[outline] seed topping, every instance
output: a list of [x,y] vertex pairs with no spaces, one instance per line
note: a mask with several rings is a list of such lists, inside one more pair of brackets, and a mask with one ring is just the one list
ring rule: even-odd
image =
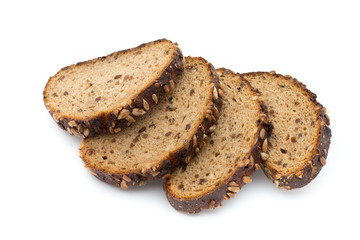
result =
[[127,109],[123,109],[120,113],[118,117],[119,120],[122,119],[126,118],[130,113],[131,112]]

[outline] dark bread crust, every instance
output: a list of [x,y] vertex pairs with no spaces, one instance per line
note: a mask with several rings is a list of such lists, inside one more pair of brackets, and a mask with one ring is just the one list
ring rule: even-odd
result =
[[[240,74],[238,74],[244,82],[249,86],[258,100],[261,110],[260,118],[257,120],[258,128],[256,136],[257,136],[250,150],[244,159],[245,164],[241,164],[228,178],[218,185],[215,189],[196,198],[188,199],[181,198],[171,193],[167,187],[167,182],[164,183],[163,187],[168,200],[173,207],[177,210],[189,213],[197,213],[204,209],[213,209],[222,206],[222,201],[234,196],[236,192],[232,189],[234,186],[241,189],[245,184],[249,182],[250,177],[256,170],[260,168],[259,164],[264,161],[261,156],[263,143],[268,137],[268,133],[272,130],[267,120],[267,111],[261,99],[260,93],[254,90],[247,80],[243,79]],[[230,70],[223,68],[219,68],[226,74],[235,74],[235,73]]]
[[[66,115],[57,112],[56,108],[47,104],[47,99],[46,94],[49,83],[53,77],[50,78],[43,92],[44,102],[47,109],[59,127],[67,131],[72,135],[76,136],[91,137],[99,135],[101,133],[115,133],[132,124],[140,116],[144,114],[152,107],[157,104],[157,101],[167,93],[173,89],[177,80],[183,69],[183,65],[182,61],[183,57],[181,50],[177,48],[174,53],[171,61],[163,71],[161,75],[145,88],[141,90],[139,94],[132,99],[124,106],[119,106],[118,108],[109,110],[98,115],[87,119],[81,119]],[[68,66],[61,69],[60,71],[63,70],[86,64],[92,64],[98,61],[103,61],[109,58],[113,58],[117,59],[119,55],[124,54],[130,51],[138,51],[150,44],[165,41],[170,41],[165,39],[161,39],[156,41],[144,44],[137,47],[116,52],[106,56]],[[125,109],[130,113],[124,118],[119,119],[120,112]]]
[[318,139],[316,145],[316,149],[306,163],[300,170],[287,175],[283,175],[279,174],[276,170],[268,167],[265,162],[260,164],[264,172],[269,179],[275,183],[277,187],[284,189],[289,190],[296,188],[300,188],[306,185],[312,181],[318,174],[322,168],[326,163],[331,137],[330,120],[326,112],[326,108],[316,101],[317,95],[308,90],[305,85],[296,79],[288,75],[284,76],[280,74],[276,74],[274,70],[270,72],[254,72],[246,73],[242,74],[242,76],[258,74],[270,74],[278,78],[282,78],[299,87],[308,94],[309,98],[318,114],[320,121],[321,128],[318,134]]
[[215,125],[218,118],[222,103],[221,97],[218,93],[219,89],[219,80],[214,68],[211,64],[201,57],[193,58],[204,62],[210,71],[210,76],[213,80],[212,97],[207,104],[207,108],[198,126],[191,135],[184,146],[169,153],[165,159],[160,159],[158,164],[145,169],[139,169],[135,171],[127,172],[107,172],[97,169],[90,165],[82,148],[81,144],[79,148],[80,152],[80,156],[83,160],[87,169],[96,177],[101,180],[108,183],[125,189],[131,186],[141,186],[146,184],[147,180],[152,179],[167,179],[174,168],[174,167],[187,164],[192,157],[200,152],[200,149],[205,145],[208,138],[214,130],[210,127]]

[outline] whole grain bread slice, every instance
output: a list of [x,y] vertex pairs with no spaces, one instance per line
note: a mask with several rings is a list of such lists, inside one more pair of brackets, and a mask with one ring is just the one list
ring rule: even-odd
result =
[[144,44],[134,48],[113,53],[106,56],[79,63],[63,68],[47,81],[43,94],[45,106],[59,126],[73,135],[86,137],[105,132],[115,133],[132,124],[139,116],[143,115],[162,98],[165,94],[173,89],[178,76],[182,70],[182,54],[177,45],[166,39],[163,39]]
[[270,72],[256,72],[243,74],[242,76],[249,81],[252,86],[260,91],[264,102],[268,110],[269,120],[273,127],[272,132],[267,145],[269,153],[265,157],[265,161],[261,163],[263,169],[268,178],[272,180],[278,187],[289,190],[295,188],[299,188],[304,186],[314,179],[325,164],[330,143],[331,131],[329,127],[330,121],[325,108],[316,101],[316,95],[308,90],[305,85],[288,75],[283,76],[272,71]]
[[204,146],[208,137],[215,128],[215,123],[218,116],[221,104],[221,99],[218,92],[219,86],[218,78],[211,64],[201,58],[187,57],[184,61],[184,70],[175,89],[163,99],[159,99],[158,106],[149,110],[146,116],[142,116],[134,124],[117,134],[105,134],[90,138],[83,139],[79,149],[86,168],[99,179],[124,189],[134,185],[144,185],[148,179],[167,178],[175,165],[184,164]]
[[261,162],[262,147],[267,137],[267,123],[265,112],[259,99],[259,94],[254,91],[248,82],[239,75],[232,72],[226,69],[218,69],[217,72],[220,79],[221,92],[223,93],[223,106],[218,120],[216,129],[209,139],[207,146],[185,167],[180,167],[176,168],[164,185],[165,192],[170,203],[175,209],[189,213],[195,213],[199,212],[203,209],[212,209],[221,206],[223,200],[231,198],[247,183],[251,183],[251,176],[256,168],[261,169],[255,162]]

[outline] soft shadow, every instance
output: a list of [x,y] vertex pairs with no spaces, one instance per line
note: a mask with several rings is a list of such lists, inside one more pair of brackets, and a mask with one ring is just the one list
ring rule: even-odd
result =
[[[173,210],[179,214],[182,215],[194,217],[198,217],[211,214],[211,216],[218,216],[219,214],[230,213],[235,209],[238,209],[238,205],[244,204],[249,205],[249,198],[253,198],[256,196],[263,199],[265,198],[272,197],[277,198],[276,194],[281,198],[291,201],[291,199],[297,199],[304,194],[304,191],[311,191],[310,186],[307,186],[304,188],[290,190],[286,190],[278,188],[276,186],[273,182],[266,177],[262,170],[260,170],[255,172],[252,176],[252,182],[246,185],[236,194],[234,198],[229,199],[222,202],[223,206],[220,207],[213,210],[203,209],[200,213],[194,214],[190,214],[178,211],[174,209]],[[258,207],[254,202],[253,208]],[[238,214],[236,211],[232,214]]]
[[309,185],[302,188],[287,190],[276,187],[276,185],[269,179],[266,176],[262,170],[257,170],[252,177],[253,181],[251,184],[254,185],[251,189],[250,192],[259,191],[263,191],[268,192],[272,194],[279,195],[279,196],[289,198],[298,197],[302,194],[304,194],[304,191],[309,191],[311,190]]
[[98,179],[90,173],[89,172],[89,177],[93,183],[102,188],[106,188],[112,191],[128,194],[149,193],[161,190],[162,192],[163,190],[163,184],[164,180],[148,180],[145,186],[129,186],[129,188],[125,190],[121,189],[120,186],[116,186],[105,182]]

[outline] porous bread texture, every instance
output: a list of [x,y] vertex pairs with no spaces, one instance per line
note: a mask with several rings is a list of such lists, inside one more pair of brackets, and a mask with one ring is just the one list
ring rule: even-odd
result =
[[[174,70],[182,70],[181,61],[181,53],[176,44],[164,39],[141,45],[141,46],[131,49],[113,53],[107,56],[80,63],[61,69],[59,72],[49,79],[44,91],[44,101],[46,106],[57,122],[65,121],[63,128],[67,129],[73,135],[81,134],[85,136],[90,134],[83,134],[87,127],[84,123],[80,130],[75,127],[81,123],[87,121],[89,126],[92,124],[91,120],[96,119],[101,122],[96,130],[114,133],[113,129],[125,126],[117,121],[114,127],[108,124],[111,113],[118,112],[125,108],[131,111],[134,106],[133,101],[147,90],[148,97],[145,103],[140,102],[138,107],[140,107],[135,113],[136,117],[145,113],[151,106],[155,105],[151,97],[151,92],[155,93],[156,88],[150,86],[161,77],[166,78],[161,84],[170,91],[175,83],[175,77],[182,72]],[[160,98],[163,94],[158,94],[156,98]],[[175,57],[177,62],[173,63]],[[171,75],[169,71],[176,74]]]
[[[164,185],[164,189],[171,205],[178,210],[190,213],[195,213],[201,211],[201,209],[218,207],[224,199],[234,196],[244,184],[251,182],[251,175],[254,171],[255,165],[254,158],[260,158],[260,146],[266,137],[262,123],[266,121],[265,116],[258,99],[258,94],[254,92],[248,82],[240,77],[241,76],[226,69],[219,69],[217,72],[220,79],[220,83],[223,94],[223,106],[218,120],[216,129],[210,138],[206,147],[185,167],[176,168],[169,179]],[[259,137],[261,132],[262,138]]]
[[100,179],[126,189],[130,185],[143,185],[148,178],[158,178],[167,177],[171,169],[178,164],[184,164],[193,155],[198,152],[205,143],[210,127],[214,125],[219,112],[220,100],[217,90],[219,86],[217,77],[212,66],[202,58],[195,58],[187,57],[184,62],[184,71],[180,77],[176,88],[166,98],[160,99],[157,107],[149,110],[148,114],[140,118],[134,124],[117,134],[110,134],[84,139],[80,147],[80,154],[87,168]]
[[271,135],[268,144],[269,155],[262,166],[266,174],[277,186],[285,189],[289,189],[301,187],[309,183],[318,173],[324,164],[330,142],[331,131],[328,127],[329,123],[329,119],[324,108],[316,100],[316,95],[307,90],[305,86],[289,75],[283,76],[272,71],[272,72],[247,73],[242,76],[249,81],[252,86],[260,91],[268,112],[269,121],[273,126]]
[[91,118],[105,111],[113,110],[119,106],[125,106],[128,100],[133,98],[143,89],[159,76],[166,67],[176,50],[176,47],[170,41],[160,41],[138,50],[131,50],[112,57],[104,58],[104,61],[99,60],[72,66],[62,70],[55,75],[47,87],[47,103],[55,106],[61,113],[70,114],[75,118]]

